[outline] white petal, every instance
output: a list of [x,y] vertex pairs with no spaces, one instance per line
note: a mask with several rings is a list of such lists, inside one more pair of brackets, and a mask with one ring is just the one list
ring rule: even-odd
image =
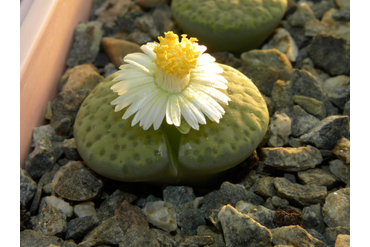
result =
[[144,85],[130,90],[125,93],[126,94],[121,95],[112,101],[111,100],[111,105],[116,105],[115,110],[116,112],[121,110],[129,105],[138,99],[142,97],[155,90],[157,85],[153,84],[148,84],[150,85]]
[[195,91],[190,84],[183,92],[188,98],[193,103],[211,120],[218,123],[220,118],[222,117],[222,115],[220,111],[219,112],[220,108],[224,111],[222,107],[214,100],[209,96],[202,92]]
[[[197,130],[199,130],[198,120],[195,114],[196,114],[193,110],[194,106],[189,102],[187,101],[185,97],[183,97],[180,93],[179,98],[179,100],[182,114],[189,125],[193,128]],[[204,119],[204,115],[200,112],[203,117]],[[205,122],[205,119],[204,120]]]
[[197,73],[193,72],[192,74],[191,72],[191,78],[198,79],[207,80],[216,80],[221,82],[222,83],[226,84],[228,83],[226,79],[222,76],[218,74],[212,73]]
[[129,54],[124,57],[124,61],[137,67],[149,74],[153,74],[155,66],[151,59],[145,54],[143,53],[131,53],[133,54]]
[[144,130],[145,130],[149,129],[152,124],[154,123],[159,112],[162,108],[164,109],[163,101],[164,103],[167,99],[167,94],[162,92],[162,93],[157,94],[157,97],[151,101],[151,107],[148,114],[143,117],[140,123],[141,127],[142,125]]
[[160,98],[159,102],[158,102],[156,110],[160,109],[159,110],[158,113],[155,114],[155,120],[153,124],[154,130],[157,130],[160,126],[163,121],[164,118],[166,113],[166,105],[168,97],[166,96],[167,97]]
[[196,83],[195,82],[191,85],[196,89],[197,89],[196,91],[200,90],[207,94],[217,101],[224,104],[228,105],[228,101],[232,100],[227,96],[227,95],[220,91],[212,87],[206,86],[202,84]]
[[197,61],[197,65],[201,65],[210,63],[215,62],[215,58],[210,55],[211,54],[205,53],[207,54],[202,54],[198,57]]
[[198,43],[194,43],[195,49],[196,50],[201,52],[201,54],[205,52],[207,48],[207,47],[203,45],[199,45]]
[[148,77],[153,77],[152,75],[148,75],[147,73],[140,69],[136,67],[134,69],[124,70],[116,72],[117,75],[118,73],[118,76],[113,79],[113,81],[117,81],[133,79],[137,78]]
[[129,108],[126,111],[122,118],[125,119],[129,118],[132,115],[142,108],[147,104],[149,104],[149,100],[150,101],[157,97],[160,91],[158,88],[153,91],[145,95],[141,95],[139,99],[131,104]]
[[155,58],[156,58],[156,54],[153,50],[156,45],[155,43],[151,42],[146,44],[140,47],[143,52],[152,60]]
[[196,73],[218,73],[218,74],[223,72],[223,69],[216,63],[210,63],[206,64],[201,64],[203,65],[197,64],[197,66],[195,69],[191,70]]
[[178,99],[176,94],[170,94],[167,102],[166,115],[166,120],[169,125],[173,124],[176,126],[180,126],[181,120],[181,110]]
[[146,76],[148,77],[143,77],[127,80],[125,80],[118,82],[115,84],[111,86],[111,90],[112,90],[115,92],[119,92],[125,90],[131,89],[137,87],[150,83],[154,83],[154,80],[152,76]]
[[190,79],[190,80],[192,84],[195,83],[202,84],[206,86],[222,89],[226,89],[228,88],[226,84],[220,81],[215,78],[209,77],[201,77],[197,76],[199,77],[194,77]]

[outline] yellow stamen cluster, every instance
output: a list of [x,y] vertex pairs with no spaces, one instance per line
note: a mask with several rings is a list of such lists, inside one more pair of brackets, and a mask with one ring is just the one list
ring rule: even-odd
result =
[[153,50],[156,54],[156,58],[153,60],[160,69],[164,72],[169,75],[173,75],[181,78],[189,74],[191,69],[195,68],[197,63],[197,59],[200,55],[200,51],[195,51],[194,41],[195,42],[199,41],[195,38],[186,39],[186,34],[181,35],[182,37],[181,44],[178,40],[178,36],[171,31],[165,33],[165,38],[159,36],[158,38],[160,42]]

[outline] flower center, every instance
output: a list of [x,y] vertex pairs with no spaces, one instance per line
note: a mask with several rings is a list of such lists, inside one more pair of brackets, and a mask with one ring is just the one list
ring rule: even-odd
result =
[[182,37],[181,42],[178,41],[178,36],[171,31],[165,33],[165,38],[161,37],[158,37],[160,43],[155,46],[153,51],[156,53],[156,57],[153,61],[157,64],[156,78],[157,84],[166,91],[173,93],[181,92],[189,83],[189,79],[190,71],[196,67],[197,60],[201,52],[195,49],[194,43],[199,40],[195,38],[186,39],[186,34],[181,35]]

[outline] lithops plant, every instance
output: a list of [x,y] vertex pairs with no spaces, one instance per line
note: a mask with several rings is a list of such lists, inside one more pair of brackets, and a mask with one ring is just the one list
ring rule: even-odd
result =
[[172,0],[171,7],[173,17],[183,32],[196,37],[201,41],[200,43],[206,45],[210,51],[227,51],[239,53],[258,48],[263,42],[273,31],[278,26],[280,21],[284,15],[287,7],[287,0],[200,0],[196,1],[192,0]]
[[205,181],[238,164],[247,158],[258,145],[264,136],[269,120],[269,116],[265,102],[255,85],[243,74],[231,67],[216,63],[214,58],[208,54],[203,54],[206,47],[197,44],[195,38],[187,39],[184,34],[180,43],[176,34],[167,32],[165,38],[159,37],[160,43],[149,43],[141,47],[144,53],[135,53],[127,55],[124,59],[127,64],[122,65],[119,71],[108,77],[99,84],[84,101],[76,117],[74,133],[79,153],[88,166],[97,173],[112,179],[131,182],[140,181],[167,183]]

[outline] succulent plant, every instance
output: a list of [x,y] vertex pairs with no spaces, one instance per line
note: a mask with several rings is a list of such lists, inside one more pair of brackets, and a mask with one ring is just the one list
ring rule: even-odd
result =
[[210,51],[226,51],[239,53],[258,48],[263,42],[273,31],[278,26],[280,21],[284,15],[287,7],[287,0],[201,0],[197,1],[189,0],[172,0],[171,7],[173,17],[183,32],[196,37],[201,41],[200,43],[206,45]]
[[[171,32],[161,39],[161,44],[150,43],[141,47],[144,53],[135,53],[124,58],[129,64],[121,65],[121,70],[108,77],[95,87],[83,103],[76,117],[74,135],[79,153],[88,166],[97,173],[112,179],[124,181],[141,181],[170,183],[203,181],[215,177],[246,159],[256,148],[264,136],[269,122],[269,116],[265,102],[257,88],[250,79],[234,68],[214,62],[214,58],[205,53],[203,58],[196,52],[198,48],[204,51],[205,47],[197,46],[194,39],[187,40],[184,36],[181,43],[174,41],[178,37]],[[163,61],[160,54],[162,48],[167,49],[174,42],[176,51],[183,48],[187,59],[193,56],[198,59],[198,63],[190,74],[184,75],[189,80],[187,86],[177,92],[171,83],[170,90],[160,83],[167,81],[158,77],[165,71],[158,72]],[[174,82],[179,74],[172,74],[166,70],[164,77]],[[221,87],[216,89],[199,85],[200,82],[207,84],[212,83]],[[187,68],[182,61],[171,63],[181,65],[180,73],[184,73]],[[153,61],[144,54],[152,55],[153,47],[158,56]],[[221,105],[214,100],[216,95],[229,101],[217,100]],[[200,91],[189,95],[192,87]],[[172,51],[166,50],[166,55],[166,61]],[[156,104],[167,100],[167,111],[164,104]],[[214,73],[204,71],[200,73],[204,69],[213,69]],[[225,81],[228,85],[219,84],[219,80]],[[202,61],[208,61],[209,65],[202,65]],[[203,114],[208,117],[207,122],[202,118]],[[136,86],[135,90],[130,91],[130,86]],[[158,93],[150,98],[154,91]],[[130,104],[126,101],[131,98]],[[221,112],[216,112],[216,107]],[[208,93],[199,92],[204,90]]]

